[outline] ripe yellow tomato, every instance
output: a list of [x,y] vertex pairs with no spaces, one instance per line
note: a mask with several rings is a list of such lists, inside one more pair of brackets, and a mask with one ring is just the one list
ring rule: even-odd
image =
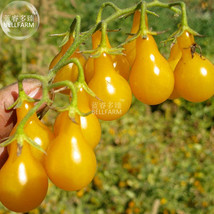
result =
[[[33,114],[27,122],[24,128],[24,130],[25,134],[29,137],[45,151],[46,151],[50,143],[54,137],[54,136],[51,130],[39,120],[36,114],[37,113]],[[15,133],[16,129],[17,126],[20,122],[25,116],[31,108],[33,108],[34,105],[35,104],[24,101],[21,107],[16,109],[17,118],[17,122],[16,126],[13,129],[10,135],[12,135]],[[42,163],[44,162],[44,157],[46,155],[34,147],[32,146],[30,146],[31,151],[33,156]],[[10,149],[10,144],[9,147]]]
[[[94,176],[96,171],[96,158],[94,153],[92,149],[85,140],[79,125],[71,121],[67,112],[67,117],[63,117],[62,125],[64,121],[67,126],[65,130],[60,130],[60,132],[53,141],[47,152],[45,163],[46,173],[47,171],[48,176],[53,183],[60,188],[69,191],[79,190],[86,186],[90,183]],[[78,121],[78,118],[75,119]]]
[[179,94],[185,99],[192,102],[201,102],[206,100],[213,96],[214,92],[214,67],[212,63],[207,59],[203,57],[201,57],[198,53],[194,53],[193,59],[190,52],[189,56],[185,55],[181,59],[177,65],[175,71],[175,87]]
[[214,65],[206,58],[201,56],[197,53],[193,53],[191,47],[195,44],[193,35],[186,31],[181,35],[181,36],[177,38],[178,44],[182,51],[182,56],[175,69],[175,88],[180,95],[185,99],[192,102],[201,102],[206,100],[213,96],[214,92]]
[[[92,148],[95,148],[99,142],[101,137],[101,127],[98,118],[94,115],[96,114],[91,113],[90,115],[83,117],[85,116],[80,116],[80,124],[83,135],[84,136],[86,140]],[[78,93],[78,107],[81,112],[86,113],[90,112],[91,110],[89,104],[89,97],[87,93],[85,92],[83,88],[80,88],[80,89]]]
[[[69,63],[60,69],[57,73],[53,81],[53,83],[62,81],[67,80],[71,80],[69,81],[75,82],[77,80],[79,72],[78,71],[78,67],[73,63]],[[75,53],[74,52],[70,58],[70,59],[75,58],[77,58],[80,62],[80,63],[84,68],[86,61],[86,60],[84,56],[80,53],[76,52]],[[63,93],[68,94],[71,92],[68,90],[64,90]]]
[[[77,80],[79,72],[78,71],[78,67],[73,63],[69,63],[60,69],[57,73],[53,81],[54,83],[66,80],[70,80],[70,81],[74,82]],[[55,57],[52,61],[49,67],[49,70],[53,68],[58,62],[72,44],[74,39],[73,38],[71,35],[67,43],[63,46],[61,50]],[[71,55],[69,59],[76,58],[80,61],[80,63],[83,67],[85,66],[86,60],[84,56],[80,53],[79,52],[78,53],[79,49],[75,49],[77,50]],[[61,92],[65,94],[69,94],[70,92],[69,90],[65,90]]]
[[[177,42],[174,44],[173,44],[172,48],[171,46],[170,56],[168,60],[169,64],[173,71],[174,71],[176,66],[180,59],[182,55],[181,49],[179,47]],[[180,96],[176,90],[174,86],[174,88],[173,91],[169,98],[170,99],[175,99],[180,97]]]
[[60,51],[54,58],[51,62],[49,66],[49,70],[53,68],[59,61],[64,54],[65,54],[68,49],[72,44],[74,39],[73,40],[73,36],[70,36],[69,40],[67,41],[65,45],[63,45]]
[[57,64],[64,54],[61,53],[63,52],[59,52],[53,59],[50,64],[49,67],[49,71],[51,69]]
[[136,49],[136,58],[131,71],[129,80],[132,91],[136,98],[142,102],[146,104],[153,105],[159,104],[163,102],[168,99],[173,90],[174,84],[174,78],[172,70],[169,64],[165,58],[161,55],[153,38],[152,35],[147,35],[146,39],[139,37],[137,38]]
[[[129,63],[125,56],[121,55],[112,55],[111,57],[113,61],[113,65],[115,69],[116,72],[120,74],[123,78],[127,80],[129,79],[130,67]],[[94,58],[90,57],[89,57],[87,61],[86,61],[84,73],[85,73],[85,78],[87,83],[89,83],[92,78],[94,74]]]
[[[93,113],[87,116],[80,116],[80,125],[82,133],[87,143],[93,148],[95,148],[99,142],[101,137],[101,127],[98,119]],[[78,92],[78,106],[79,110],[83,113],[87,113],[91,111],[90,107],[89,106],[89,99],[88,95],[84,90],[82,87]],[[71,121],[64,119],[67,118],[67,112],[62,112],[62,113],[58,115],[54,124],[54,132],[55,136],[56,136],[62,131],[67,128],[67,126],[66,122],[70,123]]]
[[27,212],[39,206],[45,197],[47,192],[48,186],[48,178],[44,169],[41,163],[34,158],[29,147],[27,143],[24,143],[21,153],[18,157],[17,152],[17,142],[12,142],[9,153],[9,157],[8,159],[0,171],[0,200],[4,206],[11,210],[15,212]]
[[132,99],[132,95],[130,87],[127,81],[122,77],[115,71],[111,57],[108,54],[104,53],[99,56],[99,57],[94,59],[95,74],[91,80],[88,85],[91,89],[101,100],[99,100],[90,96],[90,105],[92,110],[96,116],[100,119],[108,121],[118,119],[128,111],[130,107]]
[[[130,65],[126,57],[126,56],[118,54],[119,55],[111,55],[112,61],[113,61],[113,65],[117,73],[118,73],[127,80],[129,79],[130,67]],[[94,58],[91,57],[90,56],[86,62],[85,67],[84,73],[85,71],[85,77],[87,84],[91,80],[94,74]],[[101,31],[96,31],[92,36],[92,41],[93,49],[95,49],[99,46],[101,39]],[[110,48],[111,48],[111,46],[108,39],[108,37],[106,34],[106,39],[107,47]]]

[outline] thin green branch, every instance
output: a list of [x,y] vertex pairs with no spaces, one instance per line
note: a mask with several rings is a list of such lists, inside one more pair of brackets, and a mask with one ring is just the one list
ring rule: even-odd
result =
[[67,80],[63,81],[62,81],[54,83],[50,85],[49,84],[49,89],[58,88],[64,86],[68,87],[71,90],[72,94],[71,106],[76,107],[77,105],[77,94],[76,89],[74,85],[71,81]]
[[[48,76],[43,76],[36,74],[20,74],[18,78],[19,94],[21,93],[25,93],[23,89],[22,82],[25,79],[35,79],[39,80],[42,84],[43,93],[42,98],[45,102],[49,102],[49,98],[48,89],[47,90],[48,83],[49,81]],[[24,98],[27,98],[25,97],[23,95],[23,100],[25,100]],[[29,97],[27,96],[28,99]]]
[[181,8],[182,15],[182,19],[181,23],[182,27],[188,26],[187,15],[186,10],[186,6],[184,2],[179,2],[181,1],[172,3],[167,4],[171,7],[174,6],[180,6]]
[[98,23],[102,21],[102,17],[103,9],[107,7],[108,6],[112,7],[115,11],[120,11],[121,9],[117,7],[114,3],[110,2],[106,2],[102,4],[98,12],[97,19],[96,18],[96,23]]
[[107,27],[107,23],[106,22],[102,22],[101,33],[101,41],[100,46],[102,47],[106,47],[106,41]]
[[51,69],[49,73],[48,79],[52,79],[54,77],[58,70],[60,70],[60,69],[68,64],[73,63],[77,65],[79,73],[79,77],[77,78],[80,78],[81,81],[84,81],[85,77],[84,79],[84,71],[82,66],[78,58],[71,58],[73,59],[69,59],[65,61],[64,61],[58,65],[56,66],[54,67],[56,68]]
[[46,79],[47,78],[41,75],[35,74],[20,74],[18,78],[19,81],[23,81],[25,79],[36,79],[42,82],[44,82]]
[[181,10],[178,8],[177,8],[173,6],[178,6],[178,4],[174,3],[176,4],[172,3],[165,3],[161,2],[158,0],[154,1],[150,3],[147,3],[147,8],[155,7],[159,7],[171,9],[172,11],[178,14],[181,14]]

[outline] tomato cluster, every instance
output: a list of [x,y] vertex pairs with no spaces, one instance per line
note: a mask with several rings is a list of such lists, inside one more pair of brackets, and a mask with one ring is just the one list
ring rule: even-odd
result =
[[[176,43],[172,47],[168,61],[162,56],[152,35],[148,33],[145,37],[139,36],[131,42],[124,45],[124,55],[110,55],[107,50],[102,52],[96,57],[90,57],[86,60],[84,56],[77,49],[70,58],[78,58],[84,69],[86,84],[98,97],[91,97],[83,87],[77,87],[78,110],[86,114],[92,110],[91,114],[84,116],[75,113],[73,120],[70,119],[69,111],[61,112],[55,120],[53,133],[34,114],[25,125],[24,130],[27,136],[31,139],[46,152],[46,155],[24,141],[21,148],[17,140],[11,143],[7,148],[9,156],[0,171],[0,201],[9,209],[18,212],[26,212],[35,208],[44,200],[48,187],[48,178],[58,187],[68,191],[80,190],[91,182],[96,172],[96,160],[94,149],[100,141],[101,133],[101,127],[98,119],[109,121],[117,119],[124,115],[130,108],[132,100],[132,94],[143,103],[151,105],[157,105],[168,99],[174,99],[180,97],[193,102],[201,102],[206,100],[214,94],[214,65],[195,51],[194,35],[185,30],[177,39]],[[74,63],[70,63],[60,69],[52,81],[56,83],[63,80],[78,81],[78,68]],[[22,106],[17,109],[17,124],[11,133],[11,137],[16,132],[17,126],[27,113],[33,107],[33,103],[23,102]],[[74,39],[72,34],[70,38],[50,64],[50,69],[54,67],[72,44]],[[92,36],[93,49],[97,49],[101,43],[101,31],[97,30]],[[136,11],[131,33],[137,33],[140,20],[140,12]],[[112,49],[106,34],[106,49]],[[61,92],[70,96],[70,90],[66,89]],[[148,21],[146,16],[146,25],[148,29]]]
[[[48,178],[46,172],[44,168],[45,154],[44,154],[35,148],[24,142],[21,152],[19,152],[20,148],[16,140],[7,147],[8,154],[8,158],[3,166],[0,171],[0,200],[4,206],[13,211],[18,212],[27,212],[35,208],[40,205],[46,195],[48,187]],[[49,144],[52,140],[54,136],[52,132],[39,120],[35,113],[26,124],[24,128],[25,133],[38,145],[44,150],[47,150]],[[22,106],[16,110],[17,114],[17,125],[12,129],[11,136],[16,132],[17,126],[27,113],[33,107],[32,103],[23,102]]]
[[[0,200],[5,207],[16,212],[27,212],[39,206],[45,197],[48,189],[48,178],[58,187],[68,191],[79,190],[88,185],[94,177],[96,170],[96,158],[93,149],[99,142],[101,134],[101,130],[99,122],[96,116],[92,114],[85,117],[76,116],[75,121],[70,120],[67,110],[58,115],[54,127],[54,133],[40,121],[35,113],[25,125],[24,129],[25,133],[29,137],[46,152],[46,154],[30,145],[25,141],[20,149],[17,141],[12,142],[7,148],[8,154],[8,159],[4,164],[0,171]],[[33,107],[33,103],[23,102],[22,106],[17,109],[17,125],[12,129],[11,136],[16,132],[17,126],[29,110]],[[88,111],[88,98],[86,93],[81,89],[77,95],[84,105],[79,107],[83,111]]]

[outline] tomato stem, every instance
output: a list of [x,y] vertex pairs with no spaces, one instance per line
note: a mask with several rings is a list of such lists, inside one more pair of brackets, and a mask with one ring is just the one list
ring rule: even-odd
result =
[[74,85],[71,81],[67,80],[59,82],[57,82],[50,85],[49,84],[49,89],[56,88],[64,86],[68,87],[71,91],[72,95],[72,97],[71,101],[70,106],[75,107],[77,107],[77,93],[76,89]]
[[78,38],[80,33],[81,27],[81,17],[78,15],[76,15],[76,16],[72,23],[70,27],[70,34],[74,34],[72,33],[75,32],[75,38]]
[[108,6],[112,7],[115,11],[120,11],[121,9],[117,7],[114,3],[110,2],[106,2],[102,4],[98,12],[97,18],[96,21],[97,24],[102,21],[102,15],[103,9],[107,7]]
[[[77,122],[75,120],[75,115],[77,114],[82,116],[84,114],[79,110],[78,106],[78,102],[77,87],[78,89],[77,85],[73,85],[75,84],[68,80],[63,81],[54,83],[49,86],[49,89],[56,88],[64,86],[68,87],[71,90],[72,94],[72,98],[69,107],[65,107],[65,108],[58,109],[58,111],[67,111],[69,112],[69,116],[73,122]],[[83,88],[85,88],[86,83],[80,83],[78,84],[82,84]],[[90,113],[91,113],[90,111],[87,115]]]
[[187,15],[186,8],[186,4],[183,2],[181,2],[182,17],[182,26],[186,26],[187,27],[188,26]]
[[158,1],[160,0],[155,0],[155,1],[148,3],[147,4],[147,8],[156,7],[167,8],[178,14],[181,14],[181,12],[179,8],[174,7],[174,6],[178,6],[178,4],[170,3],[165,3]]
[[76,17],[77,24],[76,22],[75,36],[76,39],[79,38],[80,33],[81,29],[81,18],[78,14]]
[[169,5],[170,7],[175,6],[180,6],[181,7],[182,15],[181,27],[183,28],[188,27],[187,15],[186,8],[186,4],[183,2],[175,2],[173,3],[169,3]]
[[147,5],[145,1],[144,0],[141,6],[141,10],[140,23],[140,29],[139,29],[141,33],[142,36],[145,37],[147,36],[147,32],[146,19],[146,11]]
[[187,16],[186,5],[184,2],[180,1],[179,2],[169,3],[170,8],[171,7],[176,6],[180,6],[181,8],[182,15],[181,22],[179,29],[170,36],[166,41],[168,41],[172,39],[174,40],[179,36],[185,31],[187,31],[193,35],[196,36],[201,36],[201,35],[189,27],[188,22]]
[[106,48],[106,36],[107,28],[107,24],[104,20],[104,22],[102,22],[101,33],[101,40],[100,47],[102,48]]

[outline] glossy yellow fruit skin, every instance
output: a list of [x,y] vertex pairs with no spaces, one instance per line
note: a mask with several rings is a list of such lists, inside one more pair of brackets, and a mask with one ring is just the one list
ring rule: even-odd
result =
[[[177,41],[174,45],[173,43],[173,45],[170,52],[170,56],[168,60],[168,62],[170,66],[174,73],[174,71],[176,66],[180,59],[182,55],[182,52],[178,45]],[[175,86],[173,90],[173,91],[169,98],[170,99],[176,99],[180,97],[180,96],[176,90],[175,91]]]
[[127,81],[122,77],[115,71],[111,57],[105,53],[94,59],[95,74],[88,85],[91,89],[102,101],[96,99],[90,96],[89,103],[90,101],[90,106],[95,115],[100,119],[108,121],[118,119],[128,111],[130,107],[132,99],[132,95],[130,87]]
[[[128,80],[129,78],[130,69],[130,65],[126,57],[122,55],[112,55],[111,57],[113,61],[113,65],[115,69],[116,72],[121,75],[124,79]],[[90,81],[94,75],[94,58],[90,57],[86,62],[85,66],[85,70],[84,70],[86,82],[89,83]]]
[[[121,75],[124,79],[128,80],[129,78],[130,69],[130,65],[126,57],[122,55],[112,55],[113,65],[115,69],[115,71]],[[94,75],[94,58],[90,57],[87,61],[85,65],[85,79],[88,84]]]
[[[46,151],[54,136],[53,132],[44,124],[39,120],[36,114],[37,113],[34,113],[27,122],[24,128],[24,131],[26,135],[30,138],[37,144],[45,151]],[[15,133],[17,126],[25,116],[34,106],[34,105],[35,104],[24,101],[21,107],[16,109],[17,118],[17,122],[16,126],[12,130],[10,135],[12,135]],[[31,151],[33,156],[42,163],[44,163],[44,158],[45,154],[34,147],[30,145],[30,149]],[[10,148],[10,144],[9,146],[8,150]]]
[[130,65],[127,58],[125,57],[127,56],[121,55],[112,55],[111,58],[112,56],[113,65],[117,73],[119,73],[123,78],[127,80],[129,79],[130,69]]
[[78,124],[72,122],[68,116],[61,122],[67,124],[66,129],[60,131],[60,132],[53,141],[47,152],[45,163],[46,172],[51,181],[58,187],[64,190],[68,191],[72,191],[79,190],[88,185],[92,180],[96,172],[96,158],[94,153],[92,149],[85,140],[80,127]]
[[182,52],[183,54],[183,51],[189,49],[189,51],[191,47],[194,43],[195,44],[194,36],[187,31],[184,31],[177,39],[178,45]]
[[[80,125],[82,133],[86,141],[93,149],[96,147],[100,140],[101,136],[101,127],[98,119],[92,112],[90,115],[86,116],[80,116]],[[89,106],[89,99],[88,94],[84,91],[85,90],[81,88],[78,92],[78,106],[79,110],[83,113],[87,113],[91,111],[90,107]],[[56,137],[62,130],[66,129],[66,128],[71,121],[67,120],[66,121],[67,116],[67,112],[62,112],[64,113],[59,114],[55,121],[54,126],[54,133]]]
[[89,57],[86,62],[84,70],[85,79],[86,83],[89,83],[92,78],[94,75],[94,58],[90,57]]
[[[77,80],[79,72],[78,71],[78,67],[73,63],[69,63],[60,69],[57,73],[53,81],[53,83],[62,81],[67,80],[74,82]],[[56,55],[50,64],[49,69],[49,70],[53,68],[59,61],[64,54],[65,54],[68,49],[72,44],[74,40],[72,36],[71,35],[69,39],[67,42],[62,48],[60,52]],[[70,59],[75,58],[77,58],[80,62],[80,63],[84,68],[86,61],[86,60],[84,56],[80,53],[79,52],[78,53],[79,49],[75,49],[77,50],[70,56]],[[70,90],[63,90],[62,93],[67,94],[71,93],[70,92]]]
[[213,96],[214,92],[214,67],[212,63],[208,60],[203,57],[202,57],[197,53],[195,53],[193,59],[190,52],[188,58],[187,56],[183,56],[177,65],[175,71],[175,87],[179,94],[185,99],[192,102],[202,102],[208,99]]
[[[83,135],[88,143],[92,148],[95,148],[99,142],[101,137],[101,127],[98,119],[95,114],[91,113],[90,115],[86,116],[80,116],[80,124]],[[91,110],[90,106],[89,105],[89,95],[85,92],[83,88],[80,88],[79,92],[78,90],[78,107],[81,112],[86,113],[90,112]]]
[[155,41],[151,35],[147,35],[146,40],[138,36],[136,46],[137,50],[136,54],[136,58],[131,71],[129,80],[132,91],[136,98],[142,102],[146,104],[152,105],[156,105],[161,103],[168,99],[174,87],[174,78],[172,70],[169,64],[165,58],[159,52]]
[[57,64],[64,54],[61,52],[59,52],[53,59],[50,64],[49,67],[49,71],[51,69]]
[[[62,81],[67,80],[71,80],[69,81],[75,82],[77,80],[78,76],[79,73],[78,68],[74,63],[70,63],[66,65],[58,71],[53,81],[53,83]],[[81,54],[76,52],[70,57],[70,59],[75,58],[77,58],[80,62],[80,63],[84,68],[86,61],[85,57]],[[65,94],[69,94],[70,92],[70,90],[64,90],[63,93]]]
[[[113,63],[113,65],[117,73],[118,73],[127,80],[129,79],[130,67],[130,65],[128,59],[123,55],[118,54],[120,55],[110,55],[112,59]],[[86,62],[84,71],[85,75],[86,82],[89,83],[92,78],[94,74],[94,58],[91,57],[90,56]],[[101,31],[97,31],[92,35],[92,39],[93,49],[95,49],[99,46],[101,39]],[[106,39],[107,47],[110,48],[111,48],[111,46],[108,39],[108,37],[106,34]]]
[[[33,119],[32,119],[26,127],[25,129],[25,133],[35,142],[40,146],[42,147],[44,151],[46,151],[48,147],[52,140],[53,140],[54,136],[51,130],[45,125],[37,118]],[[33,156],[42,163],[44,163],[44,160],[45,154],[37,149],[31,146],[30,148]]]
[[174,72],[175,74],[175,88],[180,95],[185,99],[192,102],[202,102],[208,99],[213,96],[214,92],[214,65],[206,58],[201,56],[197,53],[191,53],[191,46],[195,44],[193,35],[186,31],[181,35],[181,36],[177,38],[178,44],[182,52],[182,56],[177,65]]
[[47,192],[48,186],[48,179],[45,171],[41,163],[34,158],[29,147],[27,143],[24,143],[21,154],[17,156],[17,142],[12,142],[9,153],[9,157],[8,159],[0,171],[0,200],[4,206],[11,210],[15,212],[27,212],[39,206],[45,197]]
[[73,41],[74,41],[73,36],[70,36],[69,40],[63,45],[59,53],[54,57],[49,66],[49,70],[53,68],[59,61],[61,58],[66,52],[71,45],[72,45]]

